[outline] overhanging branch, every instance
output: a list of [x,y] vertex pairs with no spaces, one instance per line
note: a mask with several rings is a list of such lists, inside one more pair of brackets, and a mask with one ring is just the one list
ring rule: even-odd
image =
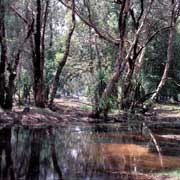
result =
[[[89,21],[83,17],[77,9],[76,7],[75,9],[75,13],[81,20],[82,21],[87,25],[91,27],[96,33],[100,38],[105,40],[113,44],[118,45],[119,45],[119,41],[114,38],[110,35],[109,36],[108,32],[101,29],[101,31],[93,22],[91,18],[91,21]],[[71,9],[73,8],[70,6],[62,0],[59,0],[59,2],[63,4],[66,8]],[[108,33],[108,37],[107,35]]]

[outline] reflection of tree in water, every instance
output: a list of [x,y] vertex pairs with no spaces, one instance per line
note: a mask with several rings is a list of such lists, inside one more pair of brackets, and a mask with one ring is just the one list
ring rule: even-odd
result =
[[41,149],[42,141],[41,143],[42,137],[42,130],[40,129],[34,129],[32,133],[31,146],[31,151],[29,163],[28,169],[26,177],[26,180],[32,179],[33,180],[37,180],[39,179],[40,169],[40,157]]
[[95,134],[91,134],[91,129],[85,130],[85,131],[80,129],[79,126],[76,126],[72,129],[66,130],[54,129],[55,139],[55,146],[57,158],[60,165],[63,173],[63,177],[65,177],[68,179],[77,178],[89,179],[97,175],[98,170],[97,166],[100,164],[103,164],[103,160],[98,158],[101,151],[102,150],[97,147],[93,146],[93,141]]
[[15,127],[16,128],[12,128],[12,141],[11,139],[12,146],[13,152],[12,150],[12,155],[13,161],[15,165],[15,169],[16,179],[24,179],[26,175],[27,167],[29,161],[30,143],[31,134],[30,130],[26,129],[25,131],[23,128]]
[[54,139],[55,140],[52,128],[50,128],[47,130],[48,140],[49,138],[49,143],[50,147],[51,155],[52,160],[55,172],[58,174],[59,178],[59,180],[62,180],[63,179],[63,175],[60,167],[58,163],[58,161],[55,147],[55,143]]
[[0,130],[0,178],[3,179],[11,179],[11,180],[15,179],[15,176],[13,168],[13,162],[11,156],[11,128],[4,128]]
[[[57,176],[55,176],[54,171],[57,172],[58,160],[56,158],[56,154],[53,138],[50,138],[51,142],[47,137],[46,128],[29,128],[13,127],[11,131],[9,130],[3,130],[0,134],[3,137],[0,137],[2,140],[0,141],[1,145],[1,155],[4,148],[8,153],[8,155],[12,154],[12,159],[11,162],[9,156],[4,160],[7,165],[6,169],[10,169],[13,160],[14,163],[14,169],[13,174],[16,178],[14,179],[21,179],[34,180],[38,179],[42,180],[49,179],[61,179]],[[10,177],[12,173],[6,170],[6,176]],[[1,170],[1,176],[4,177]],[[10,152],[12,148],[12,153]],[[59,166],[60,173],[61,171]],[[12,135],[10,134],[12,131]],[[9,178],[12,179],[14,178]]]
[[24,128],[16,127],[12,129],[13,135],[12,141],[13,151],[13,161],[15,162],[16,166],[16,175],[17,179],[30,179],[34,180],[39,179],[48,179],[49,173],[50,175],[52,171],[50,168],[49,152],[49,148],[47,139],[45,135],[45,129],[37,128]]

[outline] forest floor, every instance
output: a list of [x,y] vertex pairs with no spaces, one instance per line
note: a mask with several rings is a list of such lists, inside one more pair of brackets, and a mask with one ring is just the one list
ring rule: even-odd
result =
[[[24,106],[14,106],[13,111],[4,111],[0,108],[0,125],[5,123],[11,124],[34,125],[40,126],[45,125],[62,125],[68,123],[76,123],[80,122],[83,123],[104,122],[104,119],[95,120],[88,117],[88,116],[91,111],[91,104],[84,99],[72,98],[61,98],[55,100],[55,106],[53,107],[54,111],[53,111],[48,108],[42,109],[31,106],[29,112],[23,112]],[[143,118],[148,122],[165,123],[176,122],[180,125],[180,106],[176,105],[168,105],[156,104],[151,112],[147,113],[147,115]],[[126,113],[119,111],[121,112],[110,113],[108,120],[108,122],[126,122],[127,120]]]
[[[32,125],[39,126],[48,125],[62,125],[67,123],[78,122],[88,122],[88,110],[87,110],[80,108],[82,103],[82,102],[75,100],[77,99],[67,98],[63,98],[59,99],[55,99],[55,106],[53,106],[54,111],[50,110],[49,108],[45,108],[43,109],[32,106],[14,106],[12,110],[13,111],[4,111],[0,108],[0,125],[5,124],[11,124]],[[24,108],[26,108],[27,107],[31,108],[29,112],[24,112]]]

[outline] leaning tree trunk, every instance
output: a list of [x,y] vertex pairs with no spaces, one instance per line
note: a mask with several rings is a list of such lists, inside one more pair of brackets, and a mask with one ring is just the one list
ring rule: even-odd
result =
[[119,33],[120,41],[118,49],[118,56],[116,60],[116,64],[115,66],[114,73],[111,78],[109,82],[104,90],[104,91],[99,99],[99,101],[95,110],[90,116],[91,117],[93,117],[98,118],[101,113],[102,113],[105,100],[108,96],[110,96],[112,91],[119,79],[122,69],[122,63],[123,65],[125,51],[124,46],[124,38],[126,30],[126,24],[128,9],[124,8],[128,5],[127,4],[129,5],[129,1],[127,0],[128,1],[124,1],[122,5],[120,6],[119,19]]
[[126,25],[127,15],[129,11],[129,1],[124,1],[124,3],[122,6],[122,8],[119,14],[119,28],[120,40],[118,57],[116,61],[116,66],[114,72],[114,73],[103,93],[100,99],[99,103],[98,107],[99,105],[98,111],[92,116],[99,116],[99,115],[102,111],[103,104],[106,98],[110,96],[114,87],[116,86],[116,83],[118,83],[120,75],[121,75],[127,62],[130,58],[133,50],[136,45],[136,43],[143,28],[148,15],[151,9],[154,0],[151,0],[149,7],[146,10],[143,14],[141,23],[140,24],[134,35],[134,38],[125,57],[124,56],[125,52],[125,48],[124,44],[126,33],[125,33],[127,29],[126,30]]
[[1,51],[0,55],[1,53],[0,69],[0,106],[4,107],[5,93],[5,71],[7,60],[7,47],[5,33],[5,12],[4,1],[2,0],[0,0],[0,39]]
[[66,47],[64,55],[61,61],[59,61],[58,67],[54,78],[50,89],[50,97],[49,104],[52,105],[57,91],[60,75],[62,71],[62,70],[65,65],[66,64],[70,49],[71,41],[72,36],[75,28],[75,4],[74,0],[72,0],[72,25],[69,30],[68,36],[66,42]]
[[165,84],[166,80],[167,80],[170,67],[171,64],[173,59],[172,57],[173,51],[173,43],[176,27],[177,19],[176,15],[177,16],[175,9],[175,2],[174,2],[172,11],[171,20],[170,24],[171,26],[169,34],[169,38],[167,52],[167,60],[164,70],[161,80],[159,83],[159,84],[156,89],[155,93],[152,95],[151,100],[155,100],[158,95],[159,95],[160,91]]

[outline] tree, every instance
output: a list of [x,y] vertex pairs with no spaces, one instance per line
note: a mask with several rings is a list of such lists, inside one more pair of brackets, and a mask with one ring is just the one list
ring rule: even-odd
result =
[[[5,19],[5,7],[2,1],[1,1],[0,5],[2,10],[2,14],[1,21],[2,22],[1,27],[0,39],[1,41],[1,58],[0,71],[2,75],[1,76],[2,79],[0,87],[2,91],[0,95],[1,96],[1,100],[0,104],[3,108],[8,109],[12,109],[13,103],[13,97],[15,90],[15,80],[20,59],[21,54],[23,51],[24,44],[25,44],[31,35],[33,30],[33,28],[32,27],[34,22],[33,21],[31,22],[26,21],[15,9],[11,8],[14,12],[15,10],[16,15],[24,20],[27,24],[27,34],[23,38],[22,42],[20,42],[18,47],[12,58],[13,60],[14,61],[10,61],[10,58],[7,57],[7,50],[8,48],[6,40],[6,36]],[[5,76],[8,71],[8,80],[6,83]],[[7,72],[6,70],[7,67]]]
[[5,23],[5,5],[4,0],[0,0],[0,13],[1,11],[0,16],[0,38],[1,50],[1,54],[0,71],[0,106],[4,107],[5,91],[5,72],[7,61],[7,45],[6,40]]
[[44,46],[45,36],[46,24],[48,13],[49,0],[46,0],[46,4],[45,9],[43,15],[43,20],[42,17],[42,9],[41,0],[37,0],[36,3],[36,21],[34,39],[34,44],[32,44],[33,62],[34,79],[34,83],[33,87],[34,91],[34,97],[35,103],[37,107],[45,107],[44,86],[44,58],[45,44]]
[[161,81],[160,81],[154,94],[152,95],[151,100],[153,100],[157,97],[160,92],[160,91],[164,85],[168,77],[168,74],[170,67],[171,64],[173,59],[173,42],[175,34],[177,21],[179,15],[180,7],[180,2],[178,1],[176,1],[172,0],[171,4],[172,8],[171,13],[170,25],[169,36],[167,52],[167,60],[162,77],[161,76]]
[[66,42],[66,48],[62,59],[59,61],[56,73],[53,80],[50,91],[50,98],[49,103],[52,104],[53,104],[54,99],[57,91],[59,81],[59,77],[61,73],[63,68],[65,65],[68,58],[69,52],[70,50],[71,40],[75,27],[75,2],[76,1],[72,0],[71,4],[72,10],[72,24],[70,25],[68,34]]

